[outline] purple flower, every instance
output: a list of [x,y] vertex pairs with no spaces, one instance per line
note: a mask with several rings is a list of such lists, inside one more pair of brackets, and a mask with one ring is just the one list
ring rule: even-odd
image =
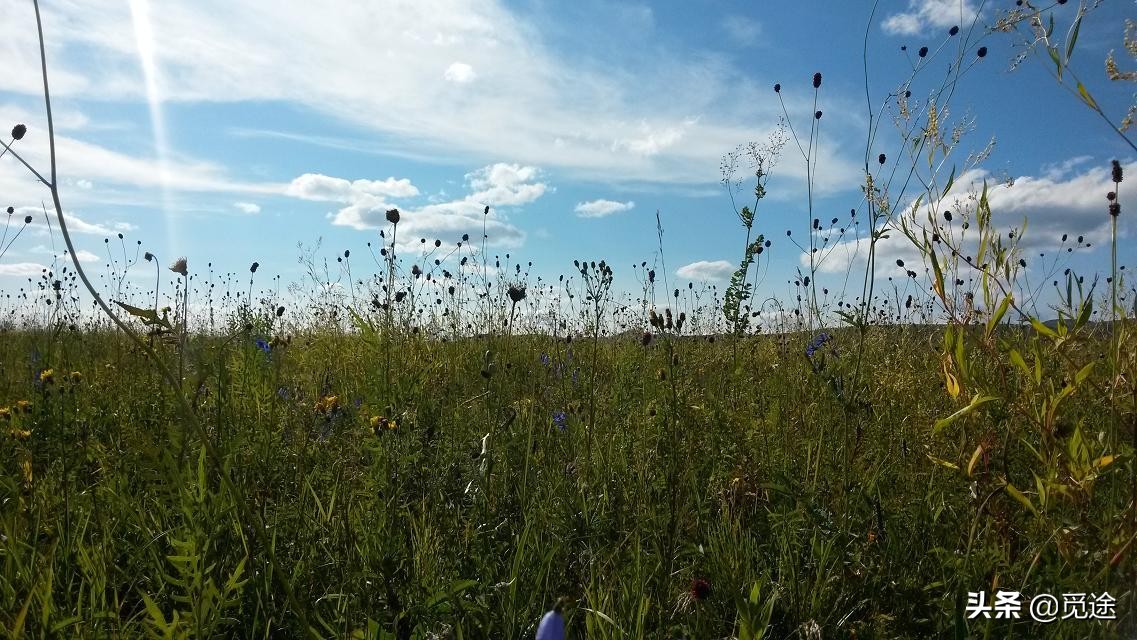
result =
[[266,341],[262,338],[257,338],[255,342],[256,348],[262,351],[267,354],[271,352],[271,345]]
[[547,367],[550,365],[551,360],[550,356],[546,353],[541,353],[539,359],[542,364]]
[[555,427],[562,432],[567,429],[567,417],[564,411],[558,411],[553,413],[552,420]]

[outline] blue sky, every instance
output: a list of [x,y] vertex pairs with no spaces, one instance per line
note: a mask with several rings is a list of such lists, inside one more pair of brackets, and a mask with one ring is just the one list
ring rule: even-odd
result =
[[[998,219],[1015,223],[1028,215],[1031,250],[1052,251],[1063,231],[1093,240],[1096,248],[1071,257],[1079,269],[1107,267],[1105,195],[1109,160],[1120,159],[1137,180],[1137,157],[1033,58],[1011,73],[1017,38],[983,31],[1011,2],[885,0],[870,22],[871,1],[764,3],[718,0],[642,3],[595,0],[352,2],[239,2],[215,0],[44,0],[45,24],[60,146],[62,199],[87,264],[106,262],[105,238],[121,232],[167,262],[186,254],[190,265],[244,273],[252,261],[287,282],[303,279],[297,244],[323,239],[323,254],[365,256],[391,205],[403,210],[400,238],[453,243],[464,233],[480,238],[485,203],[494,207],[488,221],[493,249],[535,262],[532,273],[552,277],[570,271],[573,258],[608,259],[622,288],[635,289],[629,265],[655,259],[655,211],[664,222],[666,259],[672,281],[723,283],[743,241],[720,177],[720,157],[738,144],[765,138],[783,111],[771,87],[777,82],[800,134],[812,115],[812,74],[823,73],[816,215],[826,220],[860,205],[867,116],[862,48],[868,32],[869,89],[874,110],[911,71],[916,48],[945,46],[911,88],[917,100],[932,90],[958,48],[988,47],[989,54],[969,71],[952,99],[950,116],[974,121],[957,150],[957,165],[995,139],[990,155],[967,178],[1016,178],[994,198]],[[44,168],[46,146],[32,3],[5,0],[0,49],[0,122],[26,122],[30,133],[15,149]],[[767,294],[785,296],[802,256],[785,239],[785,229],[807,232],[805,164],[791,143],[774,170],[756,228],[772,239]],[[1103,61],[1110,48],[1121,49],[1124,18],[1137,18],[1137,7],[1129,0],[1104,1],[1083,23],[1074,65],[1105,111],[1119,121],[1133,99],[1133,87],[1107,81]],[[0,287],[12,292],[54,260],[47,228],[38,220],[0,260]],[[0,203],[35,213],[48,194],[9,156],[0,163]],[[899,154],[895,133],[885,124],[869,153]],[[1121,191],[1126,212],[1137,211],[1128,182]],[[914,256],[901,242],[891,242],[886,255]],[[950,40],[947,32],[963,15],[964,33]],[[1057,15],[1068,20],[1078,8],[1070,2]],[[1133,262],[1133,248],[1122,248],[1122,262]]]

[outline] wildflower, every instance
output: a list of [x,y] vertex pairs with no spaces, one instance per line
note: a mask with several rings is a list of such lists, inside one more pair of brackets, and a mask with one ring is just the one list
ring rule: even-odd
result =
[[37,378],[40,383],[44,385],[51,385],[54,381],[54,373],[53,369],[49,368],[43,370],[38,374]]
[[151,252],[148,251],[144,253],[144,258],[147,262],[151,262],[153,261],[155,257]]
[[953,37],[958,34],[959,30],[959,26],[952,26],[949,31],[949,36]]
[[1117,160],[1113,160],[1111,164],[1112,172],[1112,181],[1115,183],[1119,183],[1123,181],[1123,173],[1121,163]]
[[267,354],[271,352],[271,345],[266,341],[262,338],[257,338],[255,341],[256,348],[262,351]]
[[814,118],[819,120],[822,117],[823,113],[821,110],[817,110],[814,115],[816,117]]
[[542,618],[539,624],[536,636],[536,640],[564,640],[565,636],[565,625],[563,615],[563,610],[565,603],[565,598],[561,598],[557,602],[552,610],[548,611]]
[[526,297],[526,289],[524,286],[511,284],[508,289],[508,295],[512,302],[516,304]]
[[275,313],[278,318],[282,317],[283,314],[285,310],[285,306],[278,306]]
[[774,91],[777,93],[780,93],[781,87],[780,83],[775,83],[774,87]]
[[924,46],[919,49],[918,54],[920,58],[925,58],[928,52],[928,47]]
[[707,599],[711,593],[711,584],[704,578],[699,578],[694,580],[693,581],[690,590],[690,594],[693,599],[697,601],[702,601]]
[[370,426],[377,437],[385,430],[393,430],[397,429],[397,423],[393,420],[391,420],[384,416],[372,416],[369,421]]
[[250,268],[250,273],[255,273],[259,267],[259,262],[253,262]]
[[21,440],[25,440],[31,436],[31,431],[23,429],[17,428],[13,428],[10,433],[11,437],[15,439]]
[[982,58],[986,56],[988,50],[986,46],[981,46],[977,51],[977,57]]
[[0,407],[0,420],[5,421],[10,421],[12,413],[10,407]]
[[11,133],[11,137],[15,140],[20,140],[26,135],[27,129],[26,125],[22,124],[17,124],[12,128]]
[[179,257],[169,268],[171,271],[180,275],[183,277],[188,277],[187,257]]
[[31,224],[32,220],[32,216],[31,215],[27,215],[24,219],[24,223],[27,224]]
[[387,221],[393,224],[397,224],[400,219],[400,212],[396,207],[391,209],[387,210],[385,216]]
[[816,89],[821,86],[822,78],[822,74],[818,72],[813,75],[813,87]]
[[555,427],[562,432],[566,430],[567,426],[567,417],[564,411],[553,412],[552,420]]
[[540,362],[547,368],[550,364],[551,360],[550,356],[546,353],[542,353],[539,358]]
[[14,214],[14,207],[10,206],[8,206],[6,210],[7,214],[10,215]]
[[81,372],[77,371],[73,371],[69,374],[69,378],[72,383],[77,384],[82,381],[82,376]]
[[16,404],[16,408],[21,412],[27,414],[31,413],[32,407],[30,402],[26,400],[19,400]]
[[337,395],[327,395],[318,400],[315,406],[316,412],[323,414],[334,414],[339,408],[339,400]]

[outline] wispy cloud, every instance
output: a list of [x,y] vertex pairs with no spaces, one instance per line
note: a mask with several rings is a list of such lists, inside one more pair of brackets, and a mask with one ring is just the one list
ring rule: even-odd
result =
[[762,24],[756,20],[740,15],[729,15],[723,19],[722,26],[728,37],[735,45],[746,47],[758,44],[763,32]]
[[925,33],[932,28],[946,28],[965,25],[974,19],[977,13],[977,9],[970,0],[909,0],[908,10],[889,15],[882,23],[883,30],[892,35],[917,35]]
[[578,203],[574,209],[579,217],[590,218],[596,218],[608,216],[617,213],[630,210],[635,206],[634,201],[622,202],[604,199],[598,199],[590,201]]
[[[613,182],[635,180],[669,184],[715,182],[721,153],[776,122],[778,107],[739,98],[757,91],[760,80],[716,57],[665,53],[653,59],[650,75],[634,68],[587,66],[544,44],[540,32],[498,0],[470,3],[459,0],[425,0],[382,11],[370,4],[336,0],[317,13],[303,0],[235,2],[172,0],[150,15],[158,71],[156,91],[164,102],[287,102],[382,135],[393,150],[428,155],[444,155],[472,163],[505,157],[522,164],[564,169],[570,175]],[[128,4],[110,0],[50,3],[46,9],[56,96],[144,101],[146,91],[138,66]],[[14,71],[11,90],[36,96],[34,38],[20,36],[0,50],[0,67]],[[173,165],[174,189],[231,190],[254,187],[223,179],[225,172],[198,165],[188,173]],[[141,158],[142,167],[118,167],[138,180],[158,183],[152,164]],[[20,10],[9,16],[13,24],[32,20],[31,12]],[[755,26],[734,22],[739,35],[753,34]],[[858,175],[854,163],[839,159],[849,177]],[[657,95],[684,95],[683,101],[655,101]],[[650,23],[650,7],[636,10]],[[304,43],[304,56],[295,55],[297,42]]]
[[245,202],[235,202],[233,206],[240,211],[246,214],[256,214],[261,211],[261,207],[255,203]]
[[30,277],[40,275],[47,267],[38,263],[28,262],[19,262],[21,263],[4,264],[0,264],[0,276],[5,276]]

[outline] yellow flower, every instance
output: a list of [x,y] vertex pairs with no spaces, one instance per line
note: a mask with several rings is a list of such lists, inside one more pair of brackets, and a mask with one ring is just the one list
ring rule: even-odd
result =
[[315,405],[315,409],[318,413],[322,413],[324,414],[333,412],[338,408],[339,404],[338,396],[334,395],[329,395],[321,398]]
[[387,418],[383,416],[372,416],[370,419],[370,425],[376,435],[378,435],[384,430],[393,430],[397,429],[397,425],[396,421]]
[[0,407],[0,420],[6,421],[10,421],[12,413],[10,407]]
[[39,381],[45,385],[50,384],[54,382],[54,370],[49,368],[40,372],[39,377]]
[[78,383],[82,381],[82,376],[81,372],[77,371],[72,371],[70,374],[70,379],[72,383]]
[[32,482],[33,478],[31,462],[30,458],[25,458],[21,463],[21,468],[22,472],[25,482],[29,484]]
[[26,400],[19,400],[16,404],[16,408],[26,414],[31,412],[32,407],[30,402]]
[[17,428],[13,428],[10,433],[13,438],[18,439],[26,439],[31,436],[31,432],[27,430]]

